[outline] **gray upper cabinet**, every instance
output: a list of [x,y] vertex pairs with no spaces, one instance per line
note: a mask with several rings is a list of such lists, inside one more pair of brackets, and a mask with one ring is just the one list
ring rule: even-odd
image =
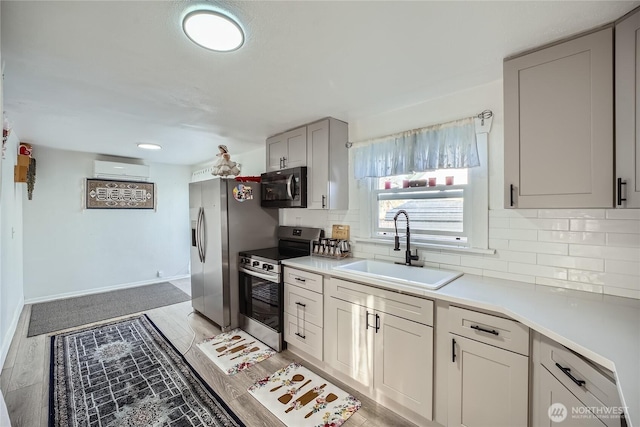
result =
[[346,146],[348,139],[348,127],[347,123],[332,118],[329,118],[307,125],[307,129],[308,203],[308,209],[339,209],[344,210],[348,209],[348,150]]
[[505,207],[522,208],[585,208],[612,207],[614,198],[613,189],[613,28],[604,29],[504,61],[505,158]]
[[266,171],[274,171],[307,165],[307,138],[306,125],[271,137],[266,140],[266,158],[267,162],[266,167]]
[[639,106],[640,98],[640,10],[616,24],[615,68],[616,84],[616,207],[640,208],[640,111]]

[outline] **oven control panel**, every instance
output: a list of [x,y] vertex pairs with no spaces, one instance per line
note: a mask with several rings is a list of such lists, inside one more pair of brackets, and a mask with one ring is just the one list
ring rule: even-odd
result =
[[280,274],[280,265],[276,263],[270,262],[266,262],[261,260],[245,257],[241,257],[239,261],[240,267],[258,271],[267,272],[273,274]]

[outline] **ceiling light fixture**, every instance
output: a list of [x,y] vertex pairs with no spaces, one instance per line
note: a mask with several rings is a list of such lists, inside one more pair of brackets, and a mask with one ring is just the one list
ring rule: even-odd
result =
[[187,14],[183,20],[183,29],[188,38],[197,44],[207,49],[215,51],[224,52],[233,51],[238,49],[244,44],[244,32],[238,23],[233,18],[221,13],[209,10],[197,10]]
[[154,150],[161,150],[162,148],[160,145],[148,143],[140,143],[136,145],[141,149]]

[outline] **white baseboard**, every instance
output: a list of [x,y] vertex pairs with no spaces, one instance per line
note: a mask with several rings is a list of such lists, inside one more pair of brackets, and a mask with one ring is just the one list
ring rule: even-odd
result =
[[167,282],[174,280],[189,278],[189,274],[185,275],[181,275],[169,277],[165,277],[142,281],[97,288],[60,294],[51,295],[42,297],[30,298],[24,301],[25,304],[31,304],[50,301],[60,299],[70,298],[74,297],[106,292],[115,290],[135,287],[158,283]]
[[8,354],[9,349],[13,338],[15,334],[21,313],[25,303],[24,297],[21,297],[17,305],[16,305],[10,325],[7,331],[7,336],[3,338],[2,346],[0,349],[0,370],[3,368],[5,360]]

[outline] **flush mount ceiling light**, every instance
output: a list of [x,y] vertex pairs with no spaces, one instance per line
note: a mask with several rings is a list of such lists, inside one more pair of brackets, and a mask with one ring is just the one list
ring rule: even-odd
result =
[[140,143],[136,145],[141,149],[154,150],[161,150],[162,148],[160,145],[148,143]]
[[241,47],[244,42],[244,34],[239,24],[232,18],[221,13],[208,10],[197,10],[187,14],[183,21],[183,29],[187,37],[197,44],[207,49],[223,52],[233,51]]

